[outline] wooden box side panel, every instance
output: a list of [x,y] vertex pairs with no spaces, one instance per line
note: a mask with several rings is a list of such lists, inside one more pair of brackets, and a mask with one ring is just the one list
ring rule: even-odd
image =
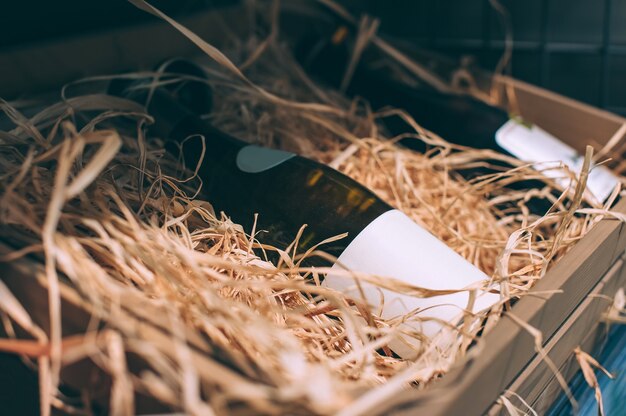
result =
[[[560,370],[565,379],[571,378],[579,368],[574,358],[573,350],[577,346],[582,346],[583,350],[588,351],[597,342],[605,327],[601,323],[602,315],[610,306],[610,300],[619,288],[626,286],[626,267],[624,267],[624,255],[611,268],[606,275],[564,324],[547,343],[544,348],[550,359]],[[543,359],[537,355],[508,389],[522,397],[527,402],[533,404],[533,408],[540,414],[545,413],[555,397],[562,390],[554,374]],[[507,414],[501,405],[495,405],[488,413],[493,416]]]
[[[597,151],[608,142],[626,121],[623,117],[611,113],[515,79],[508,77],[500,76],[493,79],[502,99],[502,104],[509,108],[517,106],[518,110],[525,119],[536,124],[583,153],[587,144],[592,145]],[[510,99],[512,94],[515,99]]]
[[[134,71],[138,69],[150,69],[163,60],[171,57],[192,56],[200,53],[196,46],[167,23],[159,21],[155,18],[154,22],[92,34],[0,51],[0,97],[8,99],[18,94],[43,92],[49,90],[58,91],[60,85],[88,76]],[[242,7],[230,6],[202,12],[180,20],[182,23],[203,39],[218,45],[228,41],[228,34],[244,35],[247,25],[226,24],[242,17]]]

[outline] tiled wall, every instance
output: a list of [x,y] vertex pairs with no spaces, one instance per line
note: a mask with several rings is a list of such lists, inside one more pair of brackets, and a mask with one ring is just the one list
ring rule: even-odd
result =
[[[512,66],[514,76],[613,111],[626,114],[626,0],[499,0],[510,10],[514,31],[515,44]],[[486,68],[493,68],[503,50],[503,34],[498,17],[486,0],[343,0],[349,7],[382,17],[382,31],[410,39],[419,45],[454,55],[471,54],[476,56],[480,64]],[[154,19],[130,5],[126,0],[100,1],[68,0],[61,2],[46,2],[31,0],[14,1],[0,0],[0,51],[6,48],[18,48],[23,44],[73,36],[77,33],[88,33],[122,25]],[[242,0],[152,0],[153,3],[174,15],[192,13],[197,9],[238,2]]]
[[[512,67],[514,76],[578,99],[626,115],[626,0],[499,0],[510,11],[515,40]],[[345,2],[356,10],[366,10],[369,14],[381,17],[381,30],[391,34],[406,37],[422,46],[453,55],[471,54],[476,56],[479,63],[486,68],[493,68],[503,50],[503,34],[499,17],[486,0],[354,0]]]

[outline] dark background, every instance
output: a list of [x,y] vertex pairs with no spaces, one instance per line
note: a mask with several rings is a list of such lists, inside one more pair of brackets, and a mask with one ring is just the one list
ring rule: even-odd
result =
[[[597,106],[626,115],[626,0],[501,0],[511,13],[515,44],[512,65],[513,76]],[[474,55],[481,66],[492,70],[503,50],[504,38],[500,19],[487,0],[343,0],[356,14],[364,12],[382,18],[381,31],[406,38],[418,45],[457,57],[466,54]],[[80,33],[91,33],[126,25],[154,21],[153,17],[137,9],[124,0],[91,1],[79,0],[60,0],[56,1],[0,1],[0,51],[25,45],[70,37]],[[154,4],[173,16],[181,16],[204,8],[236,3],[238,0],[152,0]]]
[[[626,115],[626,0],[499,0],[510,12],[514,36],[514,50],[512,62],[512,73],[515,77],[597,106]],[[488,0],[363,0],[350,2],[381,18],[381,30],[412,39],[416,44],[453,55],[473,54],[484,68],[494,68],[504,49],[504,34],[499,16],[490,5]]]

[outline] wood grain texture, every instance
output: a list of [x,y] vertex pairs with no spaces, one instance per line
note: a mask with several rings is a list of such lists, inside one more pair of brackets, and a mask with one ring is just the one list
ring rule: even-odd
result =
[[[545,345],[545,350],[549,357],[557,365],[565,379],[570,379],[579,369],[573,354],[574,347],[580,346],[586,351],[591,351],[595,343],[601,342],[606,332],[606,326],[601,322],[602,314],[606,312],[611,302],[601,295],[612,297],[620,287],[626,287],[626,268],[623,263],[626,256],[621,257],[576,310]],[[561,393],[561,388],[554,374],[548,367],[545,361],[539,357],[535,357],[531,362],[508,388],[522,397],[540,414],[544,414],[552,403],[557,394]],[[499,404],[492,407],[489,412],[490,416],[501,415],[506,416],[507,412]]]
[[504,87],[508,85],[513,87],[520,112],[526,119],[538,125],[583,153],[587,144],[595,145],[597,152],[602,144],[603,146],[626,120],[622,117],[609,112],[527,83],[507,77],[496,77],[496,81],[504,95]]

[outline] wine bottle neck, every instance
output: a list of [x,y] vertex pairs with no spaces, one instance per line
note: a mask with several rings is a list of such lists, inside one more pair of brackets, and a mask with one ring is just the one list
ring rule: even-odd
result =
[[192,112],[176,102],[168,93],[157,88],[151,98],[147,106],[148,113],[154,118],[154,124],[149,128],[164,139],[169,139],[171,134],[182,121],[195,115]]
[[223,161],[227,159],[234,159],[239,151],[247,145],[247,143],[229,135],[212,126],[193,112],[179,103],[166,91],[156,89],[147,107],[148,112],[154,119],[154,123],[150,128],[151,132],[166,141],[166,148],[174,153],[178,153],[177,146],[182,152],[183,159],[187,167],[192,168],[203,158],[203,160]]

